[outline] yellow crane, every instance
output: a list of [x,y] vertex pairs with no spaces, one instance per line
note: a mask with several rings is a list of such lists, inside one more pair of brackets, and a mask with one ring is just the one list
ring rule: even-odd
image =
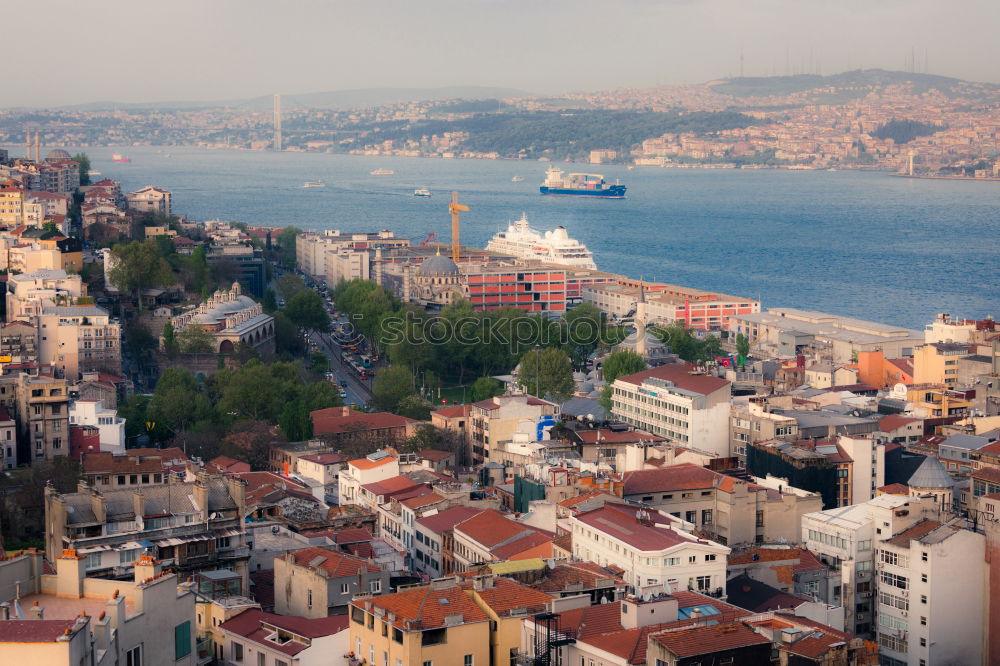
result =
[[452,226],[451,237],[451,248],[452,260],[457,264],[459,260],[460,252],[459,230],[460,224],[460,212],[467,212],[470,210],[468,206],[458,203],[458,191],[453,191],[449,209],[451,213],[451,222]]

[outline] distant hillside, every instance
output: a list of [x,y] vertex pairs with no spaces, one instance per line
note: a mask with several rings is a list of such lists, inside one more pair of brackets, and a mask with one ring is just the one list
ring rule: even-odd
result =
[[868,90],[906,83],[910,83],[918,94],[935,89],[950,97],[969,92],[975,88],[981,91],[1000,91],[1000,85],[968,82],[955,78],[926,74],[872,69],[846,72],[827,76],[809,75],[766,77],[748,77],[725,79],[709,83],[713,91],[741,98],[754,97],[781,96],[814,90],[819,94],[829,94],[818,89],[834,88],[849,96],[852,91],[859,95],[866,94]]
[[[285,110],[308,108],[346,109],[370,107],[414,101],[429,101],[458,99],[469,100],[528,97],[531,93],[515,89],[478,86],[450,86],[438,88],[375,88],[282,95],[282,105]],[[227,107],[254,111],[271,109],[273,104],[272,94],[253,98],[209,101],[170,101],[139,103],[124,103],[105,101],[66,106],[62,108],[84,111],[131,110],[184,110]]]

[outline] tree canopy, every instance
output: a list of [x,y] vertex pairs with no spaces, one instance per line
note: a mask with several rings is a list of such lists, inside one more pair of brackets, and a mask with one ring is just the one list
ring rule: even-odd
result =
[[373,405],[377,410],[395,412],[405,397],[415,395],[413,373],[404,366],[390,366],[377,370],[372,387]]
[[134,295],[141,307],[141,292],[146,289],[169,285],[174,281],[174,275],[170,265],[163,257],[155,239],[149,239],[142,241],[135,241],[114,245],[111,253],[113,265],[109,272],[110,280],[120,291]]
[[293,295],[288,301],[282,311],[292,323],[301,328],[321,332],[330,331],[330,317],[322,297],[313,290],[303,290]]
[[521,358],[519,381],[529,394],[540,397],[550,396],[556,400],[563,400],[573,395],[574,385],[572,374],[572,368],[569,356],[561,349],[553,347],[529,351]]

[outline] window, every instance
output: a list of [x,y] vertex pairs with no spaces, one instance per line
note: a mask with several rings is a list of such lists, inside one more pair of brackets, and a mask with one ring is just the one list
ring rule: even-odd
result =
[[668,558],[664,558],[663,562],[664,566],[676,566],[680,565],[680,557],[670,557]]
[[927,620],[926,616],[921,616],[920,619],[920,625],[922,626],[926,626],[927,624]]
[[928,560],[928,554],[927,552],[923,552],[922,551],[921,556],[922,561],[927,562]]
[[231,660],[238,662],[243,662],[243,648],[242,644],[235,642],[231,643]]
[[474,666],[474,656],[471,654],[465,654],[463,660],[463,666]]
[[342,583],[340,586],[340,593],[343,594],[348,594],[350,590],[350,584],[348,583]]
[[926,647],[927,644],[926,639],[927,638],[922,637],[918,640],[920,640],[920,646],[922,647]]
[[274,664],[274,666],[288,666],[286,661],[280,660],[275,659]]
[[921,595],[921,603],[923,604],[927,604],[927,596],[925,595]]
[[266,654],[262,652],[258,652],[257,661],[257,666],[266,666]]
[[175,660],[178,660],[190,654],[192,649],[192,643],[190,621],[185,621],[175,627]]
[[697,519],[697,511],[687,511],[685,515],[685,520],[690,523],[696,523]]
[[423,666],[433,666],[433,664],[432,660],[427,660],[423,661]]
[[127,651],[125,655],[125,666],[142,666],[142,646],[138,645]]
[[713,519],[712,510],[702,510],[702,525],[712,525]]
[[882,570],[880,578],[883,584],[906,590],[908,586],[908,581],[906,577],[900,576]]
[[923,583],[927,583],[928,581],[928,575],[926,574],[921,574],[921,582]]
[[307,589],[307,607],[311,609],[313,605],[313,594],[311,589]]
[[137,559],[139,549],[132,549],[130,550],[124,550],[119,552],[120,558],[120,564],[125,564],[133,562]]
[[879,592],[879,602],[880,604],[896,608],[905,611],[909,611],[909,606],[908,599],[885,592]]
[[710,590],[711,586],[711,576],[699,576],[695,578],[696,582],[696,586],[698,591],[703,592]]
[[369,582],[369,588],[372,593],[377,593],[381,592],[381,580],[376,579]]
[[85,570],[96,569],[101,568],[102,564],[102,553],[100,552],[88,554],[84,561],[84,566]]
[[862,540],[858,542],[858,551],[866,551],[871,549],[871,540]]
[[705,561],[708,562],[712,561],[716,561],[716,555],[714,554],[709,554],[705,555]]

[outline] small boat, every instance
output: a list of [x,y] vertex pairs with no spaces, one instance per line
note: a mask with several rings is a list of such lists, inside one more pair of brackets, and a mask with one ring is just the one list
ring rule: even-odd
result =
[[87,172],[91,176],[98,176],[103,175],[102,172],[92,169]]
[[413,195],[419,197],[431,197],[431,193],[428,189],[424,188],[414,189]]
[[394,170],[388,169],[379,168],[374,170],[370,172],[370,175],[394,175]]
[[325,187],[325,183],[321,181],[306,181],[302,186],[302,188],[318,188]]
[[512,177],[511,182],[522,182],[524,179],[524,177],[517,175],[516,175]]

